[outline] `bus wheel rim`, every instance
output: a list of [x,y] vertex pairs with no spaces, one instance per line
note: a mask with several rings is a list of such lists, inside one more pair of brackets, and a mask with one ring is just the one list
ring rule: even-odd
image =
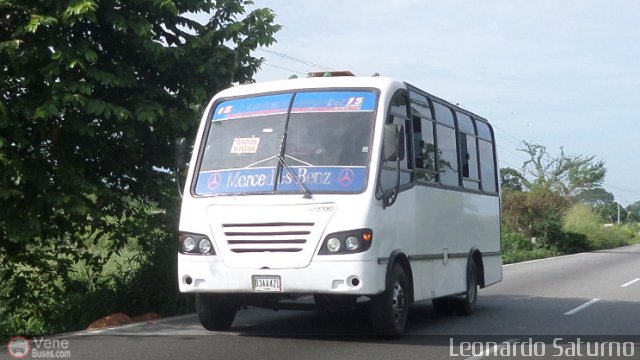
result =
[[405,309],[405,300],[404,291],[400,283],[396,282],[394,285],[392,295],[392,312],[395,323],[401,323],[404,315]]

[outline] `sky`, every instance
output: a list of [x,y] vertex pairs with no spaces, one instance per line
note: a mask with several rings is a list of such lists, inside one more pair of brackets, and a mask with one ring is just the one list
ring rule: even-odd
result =
[[544,145],[552,156],[558,156],[561,146],[567,155],[593,155],[606,163],[607,173],[603,186],[624,206],[640,200],[640,42],[640,0],[455,0],[437,1],[415,0],[297,0],[256,0],[256,6],[272,8],[282,29],[275,35],[277,44],[253,54],[266,60],[256,77],[257,82],[285,79],[292,74],[299,75],[328,68],[351,71],[360,77],[376,73],[405,81],[487,118],[495,128],[500,166],[520,169],[527,156],[517,149],[523,149],[522,141]]

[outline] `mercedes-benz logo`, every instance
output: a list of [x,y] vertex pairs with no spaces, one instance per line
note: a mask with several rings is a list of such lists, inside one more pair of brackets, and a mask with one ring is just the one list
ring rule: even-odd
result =
[[341,186],[346,187],[350,186],[353,182],[355,177],[354,173],[351,169],[347,168],[342,170],[339,174],[338,178],[338,182]]
[[208,188],[213,190],[218,188],[221,182],[221,177],[220,173],[215,172],[213,173],[212,173],[208,179]]

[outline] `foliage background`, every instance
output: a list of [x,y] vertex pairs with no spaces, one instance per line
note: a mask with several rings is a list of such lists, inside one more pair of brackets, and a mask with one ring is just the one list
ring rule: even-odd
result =
[[[617,247],[630,244],[639,240],[640,227],[631,216],[627,219],[626,212],[633,213],[640,202],[628,206],[626,210],[614,201],[614,196],[602,187],[606,172],[605,164],[591,156],[568,156],[562,148],[557,156],[551,155],[543,145],[523,142],[524,147],[520,150],[528,156],[521,169],[505,168],[500,170],[502,190],[502,221],[503,261],[508,263],[559,255]],[[632,220],[618,226],[605,226],[606,221],[612,223],[618,208],[621,208],[621,221]]]
[[[175,245],[179,206],[174,173],[168,170],[174,166],[173,144],[176,137],[193,135],[203,108],[212,94],[235,83],[249,82],[263,60],[251,56],[251,50],[272,44],[279,26],[274,24],[274,14],[268,9],[255,8],[249,0],[71,0],[51,1],[1,0],[0,5],[0,153],[0,280],[0,336],[45,334],[82,328],[96,318],[117,311],[133,315],[148,311],[172,314],[190,308],[189,298],[178,296],[175,269]],[[210,21],[203,25],[189,19],[188,13],[209,12]]]

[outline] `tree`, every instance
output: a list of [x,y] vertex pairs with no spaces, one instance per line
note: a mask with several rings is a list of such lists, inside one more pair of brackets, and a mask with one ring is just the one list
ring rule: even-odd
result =
[[590,205],[590,206],[595,207],[610,204],[614,202],[614,195],[602,188],[598,187],[598,188],[587,189],[580,192],[575,196],[575,200],[578,202]]
[[585,199],[592,200],[590,196],[604,201],[608,198],[605,191],[599,187],[603,180],[606,170],[602,161],[595,161],[593,156],[567,156],[561,147],[559,156],[554,157],[549,154],[544,146],[523,142],[525,148],[520,150],[528,155],[529,159],[524,162],[521,171],[511,168],[501,168],[501,185],[507,190],[503,194],[502,210],[503,214],[503,223],[508,230],[522,233],[531,237],[539,237],[548,243],[552,243],[562,238],[563,215],[573,202]]
[[509,231],[522,233],[530,237],[536,237],[543,241],[550,241],[561,232],[563,222],[562,219],[564,212],[568,207],[569,203],[567,199],[546,189],[539,188],[531,191],[522,192],[520,191],[511,191],[503,194],[502,207],[503,224]]
[[518,170],[508,167],[506,168],[500,168],[500,177],[501,189],[504,191],[523,191],[523,181],[526,181]]
[[[172,167],[174,138],[194,133],[202,107],[214,93],[236,82],[249,82],[262,62],[250,54],[258,47],[271,45],[279,26],[273,24],[274,14],[268,9],[244,10],[251,1],[233,0],[97,0],[49,1],[5,0],[0,3],[0,68],[0,198],[3,204],[0,211],[0,274],[4,284],[14,284],[14,295],[31,293],[37,281],[54,283],[58,275],[68,282],[72,263],[95,260],[86,239],[96,240],[108,233],[111,251],[115,251],[132,238],[147,246],[170,237],[175,231],[177,203],[173,173],[164,170]],[[207,12],[212,16],[205,25],[189,19],[188,13]],[[32,296],[26,301],[37,302]]]
[[600,186],[604,180],[606,169],[603,161],[596,161],[594,156],[569,156],[565,154],[563,148],[560,148],[560,156],[553,157],[548,153],[545,146],[530,143],[523,141],[525,148],[519,150],[527,154],[530,158],[523,163],[522,172],[524,180],[523,184],[527,189],[538,188],[545,188],[561,196],[574,197],[586,190],[594,189]]
[[640,201],[636,201],[636,202],[631,204],[626,207],[626,210],[628,214],[628,219],[629,221],[640,222]]
[[595,207],[595,213],[601,217],[604,221],[611,223],[616,223],[618,219],[618,213],[620,216],[620,222],[626,221],[628,214],[624,207],[620,206],[617,202],[611,202],[609,203],[602,204]]

